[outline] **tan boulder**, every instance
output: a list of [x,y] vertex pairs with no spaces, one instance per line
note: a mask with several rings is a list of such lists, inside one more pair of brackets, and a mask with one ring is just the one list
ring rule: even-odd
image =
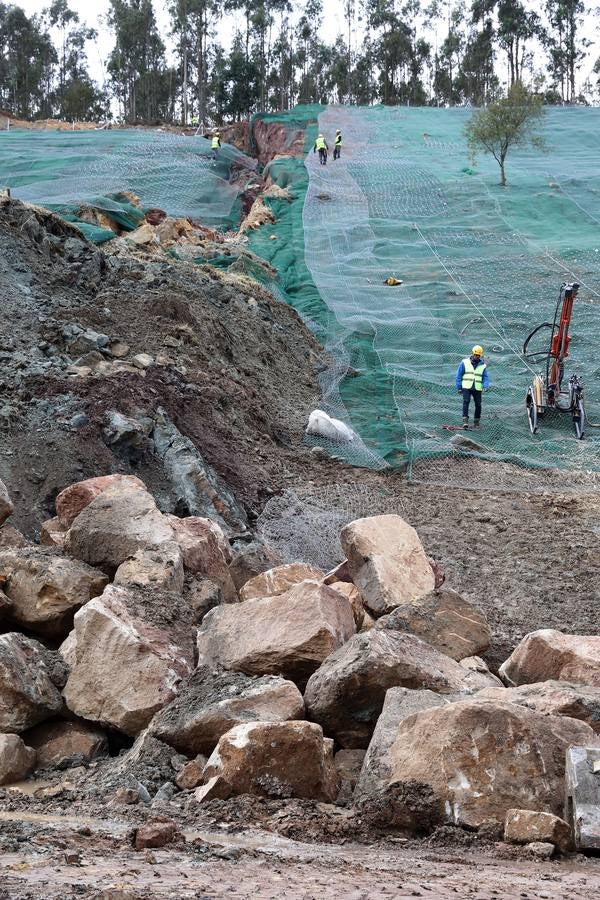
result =
[[103,573],[79,561],[60,556],[39,547],[7,549],[0,552],[0,577],[4,582],[4,590],[12,604],[12,616],[17,623],[33,631],[48,637],[64,637],[72,626],[73,614],[93,597],[101,594],[108,580]]
[[378,620],[376,627],[415,634],[448,656],[457,661],[484,652],[490,645],[491,632],[485,617],[459,594],[455,590],[433,590],[423,597],[400,603],[392,612]]
[[278,674],[302,684],[327,656],[344,643],[356,631],[350,605],[346,599],[328,587],[318,583],[304,581],[279,596],[246,601],[242,604],[221,606],[209,611],[204,618],[198,633],[198,649],[199,665],[204,663],[257,675]]
[[327,734],[333,737],[345,748],[367,748],[382,707],[387,689],[398,685],[416,690],[427,689],[443,694],[472,693],[487,685],[487,680],[476,673],[470,672],[414,635],[386,630],[373,629],[366,633],[356,635],[328,657],[308,681],[304,697],[308,718],[319,723]]
[[43,522],[40,531],[40,545],[47,547],[53,547],[61,550],[64,549],[68,528],[60,522],[58,516]]
[[95,477],[78,482],[71,485],[58,494],[55,504],[59,523],[67,529],[71,526],[76,517],[100,494],[107,489],[119,486],[126,488],[138,488],[145,491],[147,487],[140,479],[131,475],[113,474],[111,475]]
[[75,665],[76,659],[76,651],[77,641],[75,628],[67,636],[58,648],[58,653],[70,670]]
[[199,666],[180,688],[177,697],[155,715],[150,728],[152,734],[188,756],[211,753],[221,736],[236,725],[260,720],[273,722],[304,719],[304,704],[301,693],[293,683],[277,676],[252,677],[241,673],[214,669],[207,666]]
[[600,735],[600,687],[589,686],[556,681],[545,681],[539,683],[527,684],[509,688],[501,687],[497,688],[491,687],[479,692],[478,698],[494,701],[502,700],[520,705],[545,715],[566,716],[586,722],[596,733]]
[[562,818],[548,813],[525,809],[509,809],[506,814],[504,828],[504,839],[507,843],[524,844],[535,842],[551,843],[564,853],[572,849],[572,839],[571,828]]
[[360,594],[356,586],[349,582],[337,581],[328,585],[339,594],[347,598],[351,606],[355,623],[357,630],[361,629],[365,619],[365,611]]
[[342,781],[347,781],[353,791],[357,784],[364,761],[366,751],[363,749],[343,749],[334,754],[334,763]]
[[158,817],[153,820],[146,823],[135,830],[134,844],[135,850],[153,849],[157,849],[172,843],[180,834],[177,824],[172,820],[162,817]]
[[142,548],[118,567],[114,579],[114,584],[126,587],[130,586],[137,587],[157,588],[182,594],[184,583],[183,557],[179,546],[174,540],[154,547]]
[[376,617],[384,615],[402,603],[421,598],[433,590],[435,586],[434,574],[416,531],[400,517],[395,515],[382,515],[355,520],[344,527],[341,534],[341,541],[353,582],[359,590],[365,606]]
[[335,801],[341,781],[333,763],[331,749],[324,740],[320,726],[304,721],[283,723],[257,722],[237,726],[221,737],[204,770],[205,781],[215,778],[222,779],[229,787],[232,794],[252,794],[265,797],[284,798],[294,797],[329,802]]
[[36,756],[35,750],[25,744],[23,740],[16,734],[0,734],[0,785],[18,782],[27,776],[35,768]]
[[461,666],[465,668],[478,673],[486,678],[488,685],[492,688],[500,688],[504,690],[504,686],[501,680],[491,672],[486,662],[478,656],[471,656],[462,659],[459,661]]
[[252,578],[244,584],[240,592],[240,600],[244,601],[250,599],[274,596],[284,593],[296,584],[306,580],[322,580],[324,576],[323,572],[315,567],[301,562],[297,562],[279,566],[270,569]]
[[221,587],[210,579],[199,577],[186,580],[184,591],[184,595],[187,603],[193,611],[194,615],[194,624],[200,624],[209,610],[220,605],[223,601],[223,596]]
[[231,550],[221,528],[209,519],[198,517],[189,517],[181,519],[174,516],[165,516],[166,520],[174,530],[174,540],[180,545],[185,571],[194,575],[207,577],[221,587],[224,603],[237,602],[237,592],[228,568],[231,557]]
[[97,495],[79,514],[71,526],[67,537],[66,548],[73,557],[112,573],[127,559],[140,550],[174,540],[174,531],[167,518],[160,513],[152,496],[138,487],[118,483]]
[[0,527],[0,549],[11,548],[18,548],[32,546],[32,544],[19,530],[8,524],[5,524]]
[[25,733],[22,738],[37,752],[37,768],[78,766],[89,762],[93,759],[108,752],[108,744],[106,734],[96,727],[82,721],[72,721],[59,720],[39,724]]
[[591,636],[566,634],[553,629],[541,629],[527,635],[500,668],[499,673],[503,681],[510,686],[554,680],[600,687],[600,636]]
[[7,487],[1,479],[0,481],[0,526],[5,522],[8,517],[14,512],[14,506],[9,495]]
[[189,674],[193,666],[191,614],[181,599],[170,593],[109,586],[102,595],[86,605],[75,616],[75,663],[63,692],[69,709],[83,718],[116,728],[134,737],[150,722],[153,715],[176,695],[181,679]]
[[[581,722],[565,717],[546,716],[510,703],[485,701],[474,698],[417,713],[401,722],[391,752],[392,770],[386,794],[390,799],[410,793],[419,795],[428,809],[421,809],[418,803],[409,810],[413,827],[418,827],[421,813],[431,823],[435,813],[437,820],[476,828],[487,821],[504,822],[507,811],[512,808],[534,809],[560,816],[564,800],[565,751],[570,745],[587,744],[600,746],[600,742],[590,727]],[[400,806],[396,811],[398,822],[402,821],[407,809]]]
[[207,762],[207,756],[200,754],[193,759],[186,762],[176,776],[175,782],[181,790],[191,790],[202,784],[203,778],[203,772]]
[[15,732],[19,733],[60,712],[63,708],[62,696],[53,680],[52,661],[52,654],[36,641],[17,633],[0,634],[0,732]]

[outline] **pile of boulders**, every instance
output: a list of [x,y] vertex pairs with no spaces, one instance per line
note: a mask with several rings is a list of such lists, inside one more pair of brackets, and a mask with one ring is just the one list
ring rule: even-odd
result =
[[[93,768],[120,734],[120,745],[134,744],[107,764],[110,775],[95,791],[115,790],[117,775],[130,775],[130,786],[116,791],[122,802],[152,801],[152,793],[167,801],[178,791],[193,791],[197,803],[244,794],[354,804],[373,825],[423,832],[447,823],[473,828],[502,823],[507,841],[525,845],[539,858],[572,847],[572,829],[564,820],[565,754],[576,748],[600,748],[600,638],[569,635],[548,629],[528,634],[495,676],[482,659],[490,644],[491,630],[477,605],[444,586],[441,568],[428,557],[414,529],[397,515],[385,515],[349,522],[340,533],[344,562],[328,574],[302,562],[273,566],[269,547],[234,559],[235,538],[210,519],[162,514],[143,482],[129,475],[110,475],[73,484],[56,497],[56,516],[42,527],[42,545],[33,545],[7,524],[0,530],[0,783],[13,783],[35,771],[72,766]],[[0,525],[11,515],[12,502],[0,481]],[[593,846],[593,814],[587,814],[586,846]]]

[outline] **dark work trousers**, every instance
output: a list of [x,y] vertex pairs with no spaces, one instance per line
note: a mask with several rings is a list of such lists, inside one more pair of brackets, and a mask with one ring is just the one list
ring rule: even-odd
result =
[[463,418],[467,418],[469,415],[469,409],[471,398],[474,400],[475,406],[475,412],[474,419],[479,420],[481,416],[481,407],[482,391],[475,390],[474,388],[466,389],[462,388],[463,406]]
[[334,146],[333,159],[335,160],[341,157],[341,149],[340,145],[336,145]]
[[319,160],[321,165],[326,165],[327,161],[327,150],[324,148],[320,148],[318,152],[319,152]]

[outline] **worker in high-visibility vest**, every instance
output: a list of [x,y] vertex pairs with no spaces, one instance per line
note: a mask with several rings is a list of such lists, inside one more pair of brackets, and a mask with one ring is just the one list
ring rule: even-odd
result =
[[341,155],[342,137],[341,130],[337,128],[334,144],[333,160],[339,159]]
[[469,426],[469,410],[471,399],[473,399],[475,408],[474,415],[474,428],[478,430],[480,426],[482,393],[490,388],[490,381],[487,366],[484,360],[484,349],[479,345],[475,345],[472,349],[471,355],[461,361],[456,373],[455,385],[458,392],[463,397],[463,426],[466,430]]
[[213,159],[217,159],[219,150],[221,146],[221,139],[220,134],[217,130],[212,137],[211,143],[211,147]]
[[319,161],[321,165],[326,165],[327,161],[328,146],[326,140],[321,132],[317,137],[314,145],[313,152],[319,152]]

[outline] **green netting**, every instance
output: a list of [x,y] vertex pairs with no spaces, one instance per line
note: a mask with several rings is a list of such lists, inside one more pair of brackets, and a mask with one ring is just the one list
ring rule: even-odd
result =
[[[78,213],[82,204],[100,211],[125,231],[137,228],[147,208],[160,207],[172,215],[198,218],[210,226],[225,229],[238,226],[241,208],[238,185],[233,176],[242,168],[256,170],[256,162],[228,144],[222,147],[216,160],[212,158],[209,141],[199,136],[192,137],[156,131],[115,129],[107,131],[55,132],[34,132],[14,130],[0,133],[0,184],[10,187],[16,197],[54,210],[79,225],[88,238],[100,243],[114,236],[109,230],[82,220]],[[134,206],[122,194],[123,190],[132,192],[141,198],[142,210]]]
[[[302,224],[298,219],[299,200],[286,209],[277,201],[278,223],[252,238],[252,246],[278,267],[285,296],[324,332],[324,341],[341,362],[331,373],[329,412],[345,419],[360,433],[368,450],[391,464],[406,466],[414,476],[442,482],[457,478],[480,486],[485,479],[478,462],[487,459],[506,466],[506,484],[517,478],[515,466],[527,471],[558,468],[590,476],[600,468],[599,433],[589,428],[584,442],[576,442],[569,415],[548,415],[534,437],[528,431],[523,399],[535,368],[521,358],[522,341],[535,324],[551,319],[562,280],[577,280],[582,286],[574,314],[568,372],[576,371],[585,381],[589,419],[600,421],[600,372],[596,352],[600,328],[597,305],[600,294],[600,160],[596,149],[600,110],[549,109],[545,129],[550,152],[513,151],[508,162],[509,188],[499,188],[497,164],[489,157],[470,165],[462,132],[471,110],[329,108],[319,113],[319,128],[332,144],[336,127],[343,129],[342,159],[321,167],[312,152],[306,158],[308,186],[296,161],[278,160],[273,175],[280,185],[292,180],[304,202]],[[467,446],[441,425],[461,422],[460,400],[454,389],[454,370],[475,342],[484,344],[494,386],[484,401],[483,430],[471,438],[478,446]],[[383,281],[392,274],[404,283],[390,288]],[[348,363],[354,376],[335,384]],[[356,462],[357,447],[349,447],[347,455]],[[268,246],[266,232],[279,238]]]

